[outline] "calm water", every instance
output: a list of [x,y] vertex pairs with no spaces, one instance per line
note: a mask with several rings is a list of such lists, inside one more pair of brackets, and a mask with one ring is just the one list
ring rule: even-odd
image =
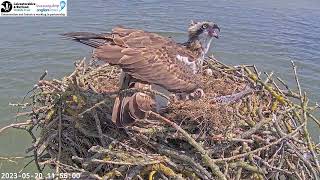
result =
[[[113,26],[120,24],[131,27],[140,28],[174,37],[179,41],[186,41],[186,27],[191,19],[200,20],[212,20],[219,24],[222,30],[220,39],[216,41],[212,49],[216,57],[229,64],[255,64],[263,71],[273,71],[292,84],[294,82],[290,65],[291,58],[297,62],[302,86],[307,92],[311,93],[314,101],[320,101],[320,81],[319,77],[320,61],[320,0],[299,1],[295,0],[273,0],[266,2],[261,0],[257,1],[243,0],[235,2],[224,0],[206,1],[202,0],[192,1],[161,1],[155,0],[143,1],[103,0],[90,1],[78,0],[68,2],[69,15],[65,18],[0,18],[0,127],[13,121],[14,110],[8,106],[9,102],[17,102],[33,85],[46,68],[49,72],[49,78],[56,77],[61,77],[71,72],[73,68],[73,60],[90,54],[91,50],[86,47],[70,41],[64,40],[57,34],[70,31],[91,31],[95,32],[110,31]],[[22,155],[30,140],[22,133],[15,131],[8,131],[0,136],[0,156],[5,154]],[[0,171],[13,172],[23,167],[22,162],[18,165],[12,164],[4,164],[0,162]],[[313,130],[314,138],[318,137],[320,133]]]

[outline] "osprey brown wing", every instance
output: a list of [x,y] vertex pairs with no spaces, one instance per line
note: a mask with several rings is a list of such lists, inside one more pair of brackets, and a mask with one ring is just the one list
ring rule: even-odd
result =
[[196,75],[179,59],[176,57],[181,56],[186,57],[190,61],[196,61],[197,57],[193,52],[183,46],[179,45],[169,38],[164,37],[154,33],[145,32],[141,30],[121,28],[122,27],[116,27],[109,33],[100,34],[81,32],[64,34],[64,36],[70,37],[77,41],[90,46],[96,48],[93,55],[97,58],[113,65],[118,65],[127,73],[139,80],[159,85],[172,92],[190,92],[196,89],[199,81]]
[[118,44],[109,44],[96,48],[94,55],[97,59],[103,60],[113,65],[119,65],[123,70],[125,72],[137,79],[146,82],[159,85],[172,92],[193,92],[199,85],[197,75],[193,74],[191,70],[189,70],[187,66],[177,60],[177,54],[186,56],[190,59],[194,58],[185,52],[187,49],[183,49],[177,45],[171,40],[152,33],[147,33],[140,30],[136,31],[128,30],[128,33],[123,29],[120,31],[114,31],[114,33],[119,36],[114,37],[119,39],[113,42],[121,42]]

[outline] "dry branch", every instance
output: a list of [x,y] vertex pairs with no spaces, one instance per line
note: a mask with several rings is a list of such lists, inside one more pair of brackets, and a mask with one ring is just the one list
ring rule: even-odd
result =
[[[301,88],[297,73],[296,66],[292,64],[298,90],[297,93],[282,80],[271,73],[264,73],[268,77],[264,80],[254,65],[229,66],[218,61],[212,57],[208,57],[204,68],[210,68],[212,73],[203,76],[203,89],[206,94],[206,98],[190,101],[171,101],[167,109],[160,113],[150,112],[148,118],[136,121],[132,126],[124,128],[117,128],[111,120],[111,116],[114,100],[117,95],[129,95],[138,91],[154,95],[165,96],[159,92],[134,89],[119,91],[118,81],[120,72],[118,68],[107,65],[86,64],[84,60],[77,62],[74,72],[60,80],[45,80],[45,73],[31,92],[30,102],[17,103],[16,108],[23,107],[24,112],[18,112],[19,118],[26,117],[28,121],[12,124],[0,129],[0,134],[10,128],[15,128],[25,130],[29,133],[33,141],[27,151],[33,158],[38,170],[42,171],[44,167],[49,167],[54,172],[79,172],[83,179],[195,179],[275,179],[279,178],[290,179],[317,179],[320,174],[319,162],[317,158],[320,152],[319,146],[311,139],[307,126],[310,121],[317,123],[316,128],[320,129],[319,121],[315,114],[319,109],[318,105],[310,105],[308,98]],[[7,161],[14,162],[14,158],[0,157],[0,161]],[[40,134],[35,135],[35,129],[41,130]],[[292,99],[301,100],[298,103]]]

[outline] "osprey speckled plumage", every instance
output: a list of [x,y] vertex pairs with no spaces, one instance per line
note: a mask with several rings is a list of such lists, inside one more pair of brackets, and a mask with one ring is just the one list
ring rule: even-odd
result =
[[[187,42],[180,44],[169,38],[161,36],[155,33],[152,33],[141,30],[118,27],[113,28],[111,33],[103,33],[99,34],[86,32],[74,32],[62,34],[74,40],[95,48],[93,55],[96,59],[107,62],[111,65],[117,65],[122,69],[123,73],[120,84],[122,89],[133,87],[135,83],[140,83],[160,86],[171,93],[193,93],[197,90],[201,89],[200,77],[205,55],[208,51],[213,38],[219,38],[218,33],[220,29],[217,24],[208,21],[200,22],[194,22],[192,21],[188,29],[189,38]],[[125,112],[123,106],[130,107],[122,103],[121,97],[115,105],[118,110],[117,112],[121,111]],[[139,96],[135,95],[132,97],[146,97],[140,94]],[[129,120],[122,120],[128,122],[132,122]],[[128,97],[125,102],[129,102]],[[117,113],[122,117],[121,114]]]

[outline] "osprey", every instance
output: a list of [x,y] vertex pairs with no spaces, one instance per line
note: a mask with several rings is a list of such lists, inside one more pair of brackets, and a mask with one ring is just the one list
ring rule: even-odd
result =
[[[122,70],[121,89],[134,88],[150,88],[152,84],[157,86],[157,90],[162,89],[171,93],[200,94],[201,97],[203,93],[200,88],[201,86],[199,79],[202,69],[204,58],[209,49],[213,38],[218,38],[218,30],[220,33],[220,29],[216,23],[206,21],[202,22],[194,22],[192,21],[188,29],[188,33],[189,37],[187,42],[180,44],[169,38],[141,30],[118,27],[113,28],[111,33],[103,33],[99,34],[84,32],[74,32],[63,34],[65,36],[70,37],[74,40],[95,48],[93,53],[93,57],[110,64],[119,66]],[[142,119],[146,117],[146,112],[155,109],[156,103],[155,97],[151,97],[143,93],[137,93],[129,97],[118,97],[115,102],[113,114],[113,121],[122,126],[130,123],[137,119]]]

